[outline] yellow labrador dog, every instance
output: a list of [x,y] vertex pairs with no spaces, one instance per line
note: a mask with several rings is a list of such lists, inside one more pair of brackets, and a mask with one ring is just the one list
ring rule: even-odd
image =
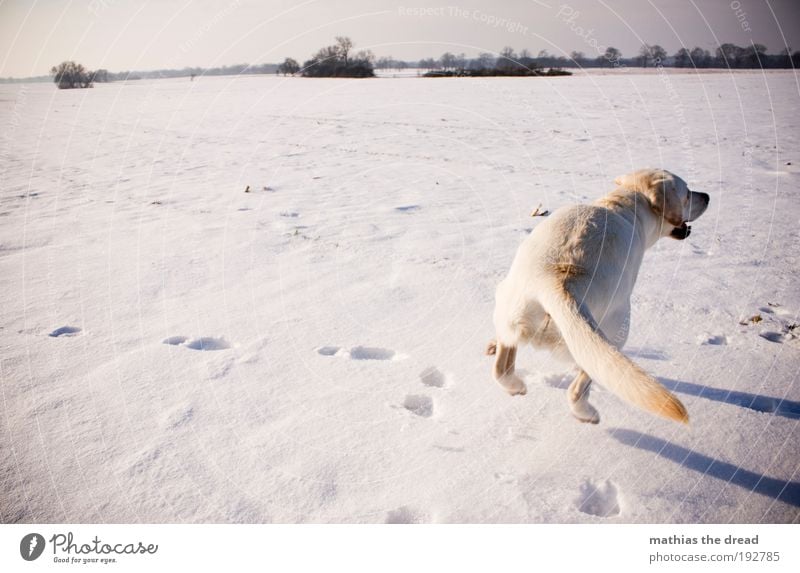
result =
[[620,397],[645,410],[676,421],[688,422],[688,414],[682,403],[649,375],[620,352],[628,337],[631,295],[645,251],[663,236],[683,240],[689,236],[690,228],[686,223],[697,219],[709,206],[709,194],[690,191],[685,181],[667,171],[648,168],[617,178],[615,191],[589,205],[574,205],[561,208],[535,228],[520,246],[507,276],[497,287],[494,320],[497,340],[490,343],[486,353],[495,355],[494,378],[510,395],[526,394],[525,384],[515,373],[516,350],[519,345],[529,343],[535,347],[549,349],[561,358],[578,364],[579,373],[569,387],[568,398],[573,415],[582,422],[599,423],[598,411],[588,402],[590,384],[594,379]]

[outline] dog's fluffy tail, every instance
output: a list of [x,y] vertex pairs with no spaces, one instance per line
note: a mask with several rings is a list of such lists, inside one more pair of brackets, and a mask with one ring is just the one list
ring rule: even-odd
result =
[[588,312],[582,312],[572,295],[562,285],[554,285],[554,288],[544,289],[540,296],[539,301],[557,325],[572,356],[580,367],[593,379],[623,399],[645,410],[672,420],[688,423],[688,414],[682,403],[651,376],[635,364],[607,341],[597,329],[594,319]]

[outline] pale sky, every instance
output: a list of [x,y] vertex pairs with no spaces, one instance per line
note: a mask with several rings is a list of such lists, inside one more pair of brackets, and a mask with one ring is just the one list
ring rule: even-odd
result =
[[492,0],[411,0],[392,3],[384,0],[141,0],[0,0],[0,77],[21,77],[47,74],[50,67],[70,58],[90,69],[104,68],[113,71],[228,65],[238,63],[278,63],[288,56],[301,62],[339,35],[351,36],[358,49],[370,48],[376,55],[409,60],[439,56],[446,51],[473,56],[482,51],[499,52],[504,46],[565,55],[576,49],[594,57],[599,47],[615,46],[626,56],[634,56],[643,42],[662,45],[672,55],[678,48],[698,45],[713,52],[719,43],[764,44],[774,54],[788,45],[800,50],[800,0]]

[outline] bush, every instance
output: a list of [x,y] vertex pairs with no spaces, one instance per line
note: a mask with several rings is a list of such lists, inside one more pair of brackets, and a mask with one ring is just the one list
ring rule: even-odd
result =
[[87,88],[92,87],[94,74],[85,69],[81,64],[78,64],[73,61],[66,61],[50,69],[50,73],[54,76],[54,81],[60,89]]
[[282,64],[278,68],[277,72],[285,75],[289,74],[294,75],[300,70],[300,67],[296,60],[290,58],[286,58]]
[[336,37],[337,44],[322,48],[309,60],[303,64],[302,75],[306,77],[344,77],[357,78],[374,77],[373,63],[374,57],[371,52],[363,51],[351,56],[350,54],[353,44],[349,38],[343,37]]
[[501,68],[462,69],[453,71],[449,70],[436,70],[425,73],[422,77],[494,77],[498,76],[511,77],[563,76],[573,75],[572,73],[559,68],[551,68],[545,71],[538,68],[532,69],[519,67],[515,69]]

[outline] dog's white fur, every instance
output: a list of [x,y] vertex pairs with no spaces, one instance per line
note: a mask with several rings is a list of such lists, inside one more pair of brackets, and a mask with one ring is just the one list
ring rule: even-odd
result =
[[508,275],[497,287],[494,320],[497,341],[491,341],[487,353],[495,354],[494,379],[512,395],[527,393],[525,384],[514,372],[517,347],[526,343],[553,351],[561,358],[576,363],[580,371],[567,392],[572,412],[580,421],[597,423],[600,415],[588,401],[590,383],[595,380],[622,398],[648,411],[677,421],[688,422],[688,413],[679,400],[620,352],[628,337],[631,295],[645,251],[661,237],[686,238],[691,230],[685,223],[699,217],[708,207],[709,195],[690,191],[682,179],[664,170],[645,169],[615,179],[616,190],[592,204],[563,207],[541,222],[519,247]]

